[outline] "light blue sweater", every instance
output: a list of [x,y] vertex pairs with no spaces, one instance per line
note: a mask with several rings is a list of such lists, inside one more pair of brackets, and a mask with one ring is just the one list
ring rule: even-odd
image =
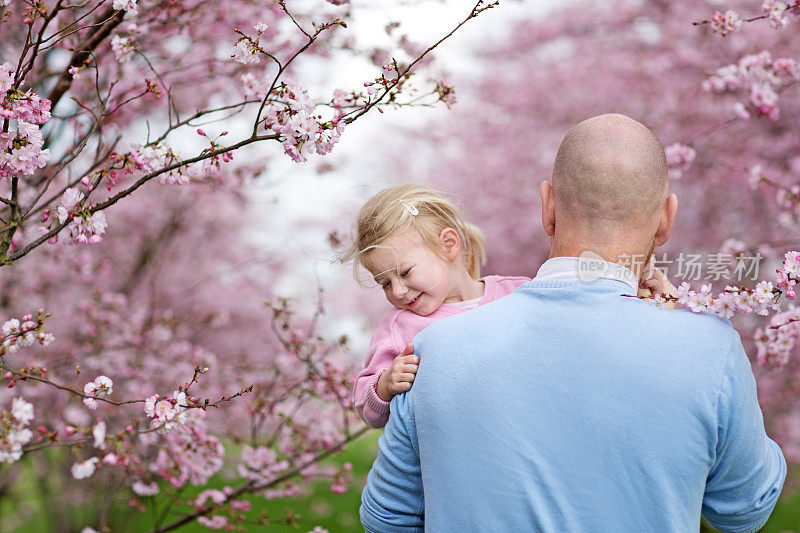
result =
[[754,378],[740,339],[728,321],[712,315],[654,308],[649,303],[620,295],[631,289],[620,281],[602,279],[588,284],[580,281],[528,281],[510,295],[466,313],[438,321],[421,332],[413,341],[422,362],[411,390],[392,399],[390,419],[379,442],[379,454],[362,495],[361,519],[367,532],[545,532],[698,532],[701,512],[719,530],[737,532],[755,531],[769,518],[785,479],[786,465],[780,449],[765,433]]

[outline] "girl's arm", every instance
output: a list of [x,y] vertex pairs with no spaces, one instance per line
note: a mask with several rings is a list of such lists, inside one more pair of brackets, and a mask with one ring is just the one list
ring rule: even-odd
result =
[[[394,396],[403,392],[410,390],[417,373],[419,362],[419,357],[413,354],[414,350],[414,343],[409,343],[399,355],[394,358],[389,367],[378,372],[365,383],[366,390],[361,393],[364,399],[364,407],[358,412],[368,425],[376,428],[384,426],[388,419],[389,411],[384,411],[384,405],[386,409]],[[356,398],[358,398],[358,379],[356,385]]]
[[396,313],[390,312],[383,318],[374,335],[370,344],[364,368],[356,377],[354,389],[354,402],[358,414],[367,425],[374,428],[381,428],[385,426],[389,415],[389,402],[380,398],[377,393],[377,386],[380,375],[389,368],[400,351],[396,345],[394,332],[392,327]]

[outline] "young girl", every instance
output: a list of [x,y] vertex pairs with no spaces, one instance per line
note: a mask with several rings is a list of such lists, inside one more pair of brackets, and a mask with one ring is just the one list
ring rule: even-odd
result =
[[485,245],[483,236],[479,229],[465,221],[458,207],[442,193],[423,185],[406,184],[385,189],[369,199],[359,212],[353,245],[345,254],[344,260],[354,259],[354,273],[361,266],[367,269],[384,291],[386,298],[395,308],[384,316],[371,342],[364,369],[357,375],[354,392],[355,405],[362,419],[373,428],[383,427],[388,419],[390,402],[393,396],[410,389],[418,368],[419,358],[413,354],[412,338],[435,320],[458,314],[506,295],[530,279],[523,277],[491,276],[480,277],[480,267],[485,261]]

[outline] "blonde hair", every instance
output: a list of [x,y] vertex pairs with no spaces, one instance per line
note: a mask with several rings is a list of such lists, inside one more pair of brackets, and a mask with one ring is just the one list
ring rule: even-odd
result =
[[486,246],[483,234],[479,228],[465,221],[460,208],[445,194],[428,186],[417,184],[403,184],[381,190],[367,201],[361,209],[356,220],[352,244],[340,257],[341,262],[354,261],[354,276],[358,279],[358,266],[366,267],[363,257],[397,232],[413,228],[419,233],[425,245],[439,254],[438,238],[441,231],[446,228],[451,228],[456,231],[461,242],[461,252],[467,272],[474,279],[480,278],[480,269],[486,260]]

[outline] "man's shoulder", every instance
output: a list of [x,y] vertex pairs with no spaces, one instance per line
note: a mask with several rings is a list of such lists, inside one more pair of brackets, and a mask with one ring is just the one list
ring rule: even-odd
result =
[[738,338],[738,334],[729,320],[711,312],[694,312],[686,308],[674,309],[659,308],[643,300],[639,300],[634,303],[641,307],[642,322],[657,325],[676,334],[681,331],[687,334],[697,335],[717,341],[724,339]]

